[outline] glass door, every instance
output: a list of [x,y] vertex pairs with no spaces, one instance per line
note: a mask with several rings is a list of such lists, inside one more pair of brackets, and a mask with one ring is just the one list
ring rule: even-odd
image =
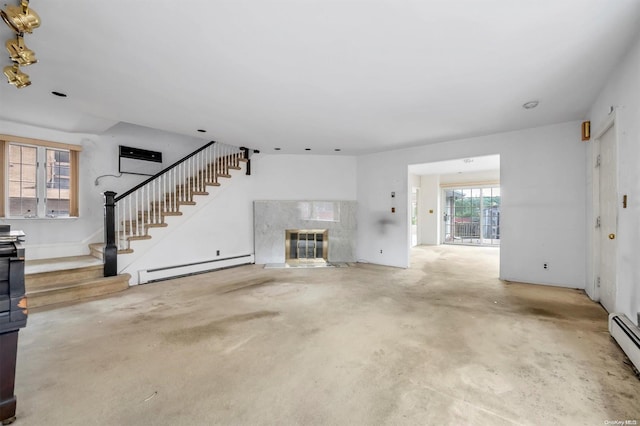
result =
[[459,188],[449,188],[444,190],[444,244],[495,245],[499,245],[500,235],[500,187],[461,187]]

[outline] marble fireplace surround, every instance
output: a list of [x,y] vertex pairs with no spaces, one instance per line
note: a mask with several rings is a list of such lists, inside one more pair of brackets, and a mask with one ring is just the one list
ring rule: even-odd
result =
[[[285,200],[283,201],[254,201],[254,224],[255,264],[285,263],[285,238],[286,230],[293,229],[326,229],[328,233],[328,262],[356,262],[356,216],[357,202],[340,200]],[[333,203],[333,218],[325,214],[326,221],[317,219],[316,208],[327,207],[327,203]]]

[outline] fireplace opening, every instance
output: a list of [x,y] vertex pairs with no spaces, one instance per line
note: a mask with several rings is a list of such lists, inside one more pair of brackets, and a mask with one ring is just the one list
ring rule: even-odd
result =
[[328,261],[328,231],[325,229],[295,229],[293,230],[286,230],[285,246],[286,258],[287,261]]

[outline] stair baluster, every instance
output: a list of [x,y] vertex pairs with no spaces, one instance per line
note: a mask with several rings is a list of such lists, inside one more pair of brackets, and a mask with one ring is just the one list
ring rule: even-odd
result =
[[105,235],[106,239],[104,276],[117,275],[117,252],[130,250],[130,241],[151,238],[148,234],[148,227],[166,226],[163,217],[171,215],[181,215],[180,204],[194,204],[194,194],[206,194],[207,185],[219,186],[218,176],[229,177],[229,168],[238,169],[240,161],[246,161],[249,171],[249,150],[212,141],[116,198],[116,193],[111,191],[105,192]]

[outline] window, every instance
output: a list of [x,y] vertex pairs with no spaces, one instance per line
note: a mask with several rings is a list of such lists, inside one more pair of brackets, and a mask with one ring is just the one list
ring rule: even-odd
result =
[[0,135],[0,144],[2,175],[5,183],[0,188],[2,193],[0,215],[8,217],[24,217],[28,218],[47,217],[66,217],[78,215],[78,183],[78,161],[79,147],[71,145]]

